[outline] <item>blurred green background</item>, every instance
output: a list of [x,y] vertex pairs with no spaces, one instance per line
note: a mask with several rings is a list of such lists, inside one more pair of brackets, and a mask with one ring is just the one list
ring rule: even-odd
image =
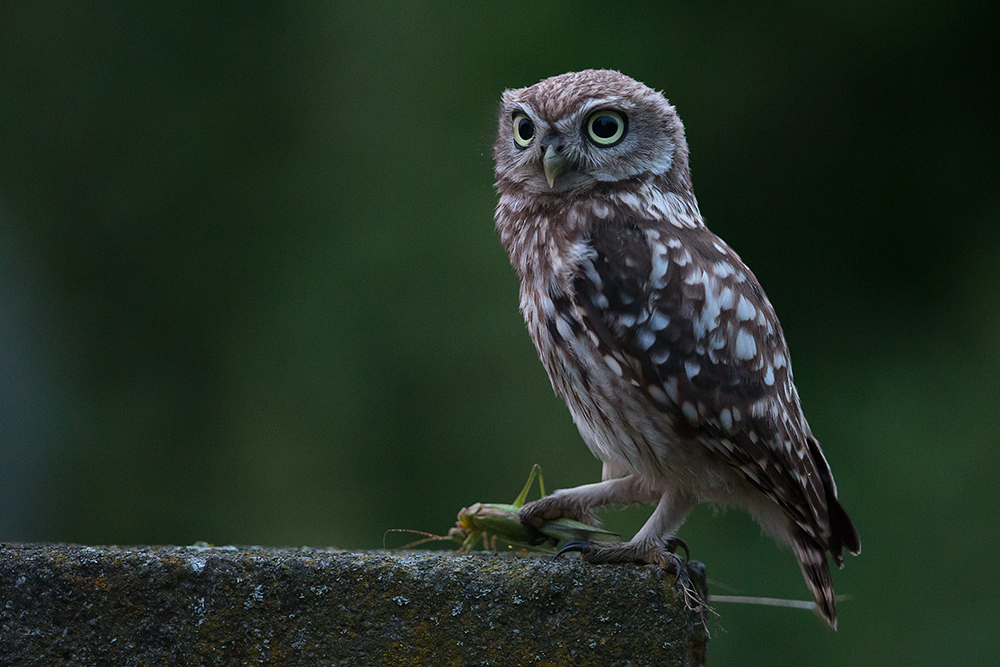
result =
[[[666,92],[687,124],[696,193],[709,225],[753,267],[783,320],[807,416],[824,446],[865,551],[834,578],[843,601],[839,634],[806,612],[719,604],[709,664],[994,664],[1000,653],[1000,506],[995,483],[1000,466],[1000,93],[996,3],[922,2],[785,3],[752,10],[747,3],[242,3],[210,8],[201,3],[5,2],[0,13],[0,539],[119,543],[195,543],[379,547],[388,527],[445,533],[464,504],[512,499],[536,461],[553,489],[598,480],[600,472],[541,369],[517,309],[517,281],[493,230],[492,144],[499,93],[564,71],[613,67]],[[698,509],[681,532],[721,593],[808,598],[793,556],[776,548],[744,513]],[[606,511],[607,525],[631,534],[649,510]]]

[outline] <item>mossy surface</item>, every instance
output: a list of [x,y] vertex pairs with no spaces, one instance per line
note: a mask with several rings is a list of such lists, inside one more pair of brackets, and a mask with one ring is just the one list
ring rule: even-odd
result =
[[[672,572],[649,566],[592,566],[568,559],[530,558],[480,553],[467,556],[438,552],[346,552],[333,549],[278,549],[255,547],[90,547],[48,544],[2,544],[0,552],[0,665],[184,665],[265,664],[322,665],[692,665],[703,661],[706,639],[700,617],[687,609]],[[693,562],[688,569],[703,589],[704,568]]]

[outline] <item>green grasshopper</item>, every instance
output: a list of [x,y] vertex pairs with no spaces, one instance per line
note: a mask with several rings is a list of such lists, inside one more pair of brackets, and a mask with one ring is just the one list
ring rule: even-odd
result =
[[459,553],[467,553],[475,548],[476,544],[482,539],[484,549],[496,548],[497,539],[504,540],[511,547],[551,554],[556,553],[554,547],[561,541],[571,541],[575,540],[607,542],[619,540],[617,534],[566,518],[545,521],[537,530],[545,539],[542,544],[532,544],[536,541],[525,529],[519,520],[519,512],[537,476],[541,497],[545,496],[544,483],[540,466],[535,463],[523,488],[512,504],[492,503],[476,503],[458,512],[456,525],[450,529],[447,536],[430,535],[426,538],[399,548],[407,548],[430,541],[452,540],[460,544]]
[[538,530],[547,540],[541,545],[532,545],[533,540],[520,522],[519,513],[536,477],[538,478],[540,496],[545,497],[544,483],[540,465],[534,464],[524,487],[512,504],[488,503],[476,503],[459,511],[456,526],[449,530],[448,537],[461,544],[460,553],[470,552],[479,540],[483,540],[484,548],[488,548],[487,534],[491,534],[494,549],[498,537],[511,545],[530,550],[555,553],[554,548],[559,541],[579,540],[588,541],[616,541],[619,535],[571,519],[561,518],[544,522]]

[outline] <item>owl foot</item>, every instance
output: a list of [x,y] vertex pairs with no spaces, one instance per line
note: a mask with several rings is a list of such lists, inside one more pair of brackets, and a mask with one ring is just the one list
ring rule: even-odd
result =
[[538,544],[548,539],[539,530],[545,522],[561,518],[569,518],[591,526],[597,526],[599,522],[590,510],[574,500],[569,496],[557,492],[550,495],[524,505],[519,512],[519,519],[526,532],[535,540],[532,544]]
[[[594,564],[609,564],[624,563],[653,564],[665,567],[672,565],[676,575],[675,579],[688,578],[686,563],[689,559],[689,551],[687,545],[679,538],[674,537],[667,540],[663,545],[647,542],[607,543],[596,543],[578,540],[566,543],[555,557],[558,558],[567,553],[579,552],[583,561]],[[675,553],[679,547],[684,549],[686,555],[683,559]]]

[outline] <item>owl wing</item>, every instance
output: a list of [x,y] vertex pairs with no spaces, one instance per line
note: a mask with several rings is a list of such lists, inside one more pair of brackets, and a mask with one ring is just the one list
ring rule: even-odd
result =
[[823,544],[830,544],[829,500],[836,504],[836,492],[829,469],[803,418],[791,376],[788,351],[775,313],[752,273],[728,246],[703,226],[687,228],[639,220],[621,220],[602,226],[589,240],[574,282],[574,299],[587,327],[595,334],[602,356],[610,355],[626,368],[627,378],[640,386],[657,408],[668,415],[678,436],[703,444],[725,462],[739,469],[748,481],[776,501],[795,522]]

